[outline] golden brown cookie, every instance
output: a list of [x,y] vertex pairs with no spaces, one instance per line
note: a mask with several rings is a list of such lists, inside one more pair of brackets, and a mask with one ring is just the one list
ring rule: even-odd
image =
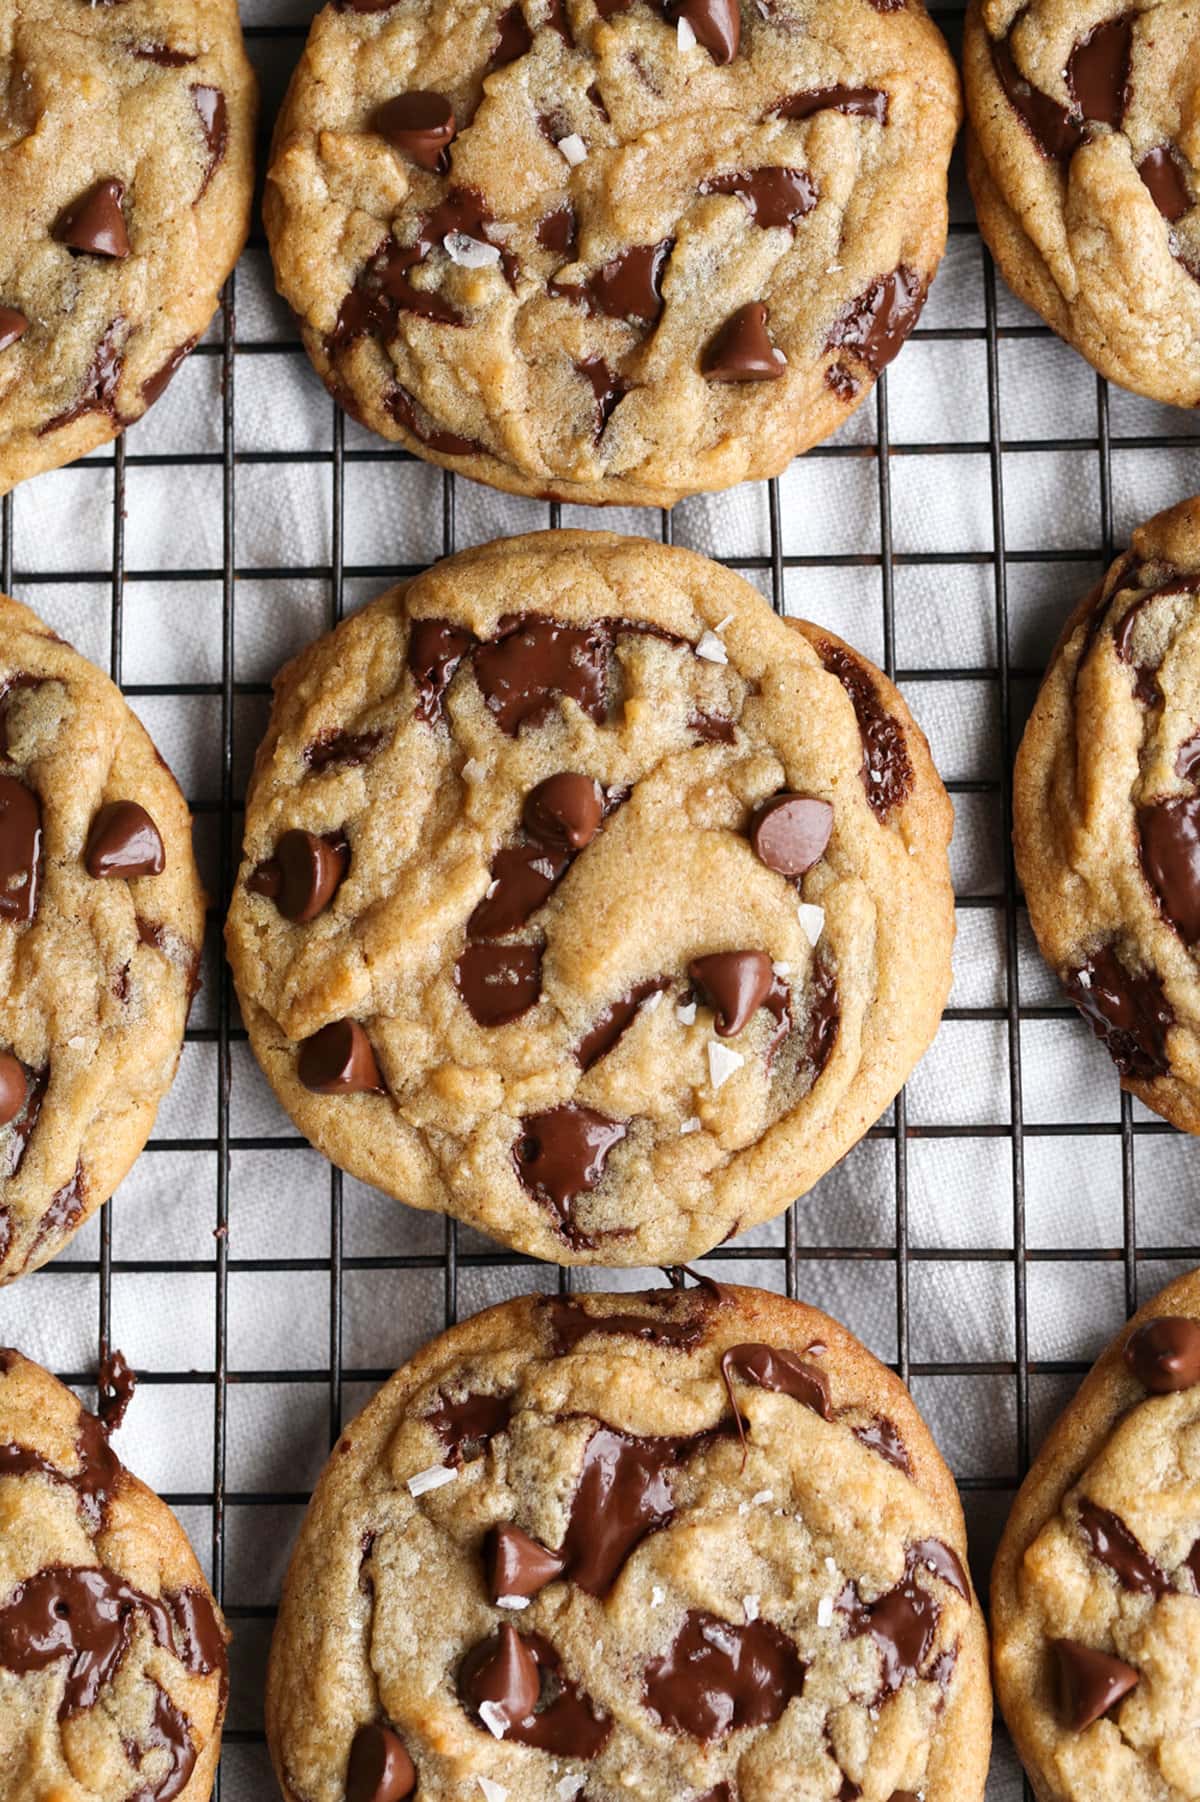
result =
[[152,405],[213,317],[220,289],[246,240],[252,191],[256,85],[244,52],[236,0],[9,0],[0,13],[0,493],[34,473],[72,461],[117,435]]
[[1136,529],[1131,546],[1069,620],[1046,675],[1017,756],[1014,785],[1015,850],[1032,924],[1042,950],[1091,1028],[1106,1044],[1127,1089],[1184,1130],[1200,1131],[1200,994],[1196,958],[1200,931],[1200,501],[1188,501]]
[[1107,1348],[1048,1438],[1018,1494],[994,1567],[991,1593],[997,1697],[1040,1802],[1192,1802],[1200,1791],[1200,1274],[1193,1272],[1174,1282],[1142,1309]]
[[980,1802],[988,1760],[991,1712],[983,1621],[966,1572],[963,1521],[955,1486],[905,1388],[838,1324],[815,1310],[760,1291],[711,1284],[685,1293],[527,1297],[493,1308],[435,1340],[385,1385],[339,1442],[311,1502],[287,1578],[271,1654],[266,1721],[274,1763],[288,1802],[390,1802],[414,1792],[426,1802],[479,1796],[482,1802],[597,1802],[806,1798]]
[[971,0],[964,42],[964,71],[969,120],[968,169],[981,229],[1009,286],[1104,375],[1142,394],[1183,407],[1200,405],[1200,16],[1191,0],[1114,6],[1083,0],[1057,5],[1051,0]]
[[116,1406],[105,1420],[90,1414],[51,1374],[14,1351],[0,1349],[0,1802],[205,1802],[211,1792],[227,1695],[226,1627],[182,1528],[165,1504],[122,1466],[107,1441],[133,1386],[118,1360]]
[[247,797],[245,854],[227,925],[227,945],[252,1046],[278,1096],[304,1134],[339,1165],[415,1206],[446,1211],[531,1254],[567,1262],[680,1262],[780,1210],[817,1180],[884,1110],[933,1035],[948,990],[954,913],[947,858],[952,809],[905,703],[878,670],[822,629],[780,620],[744,580],[690,552],[616,535],[554,531],[468,550],[384,595],[284,668]]
[[946,169],[960,114],[957,76],[941,36],[917,0],[471,0],[451,11],[429,0],[354,0],[319,11],[276,128],[264,211],[277,279],[323,381],[357,419],[426,458],[512,492],[571,501],[670,505],[683,495],[769,475],[836,428],[865,397],[916,321],[946,242]]
[[196,987],[204,926],[204,897],[192,854],[190,814],[170,772],[115,685],[20,604],[0,596],[0,1283],[51,1258],[113,1191],[143,1147],[178,1063],[190,1000]]

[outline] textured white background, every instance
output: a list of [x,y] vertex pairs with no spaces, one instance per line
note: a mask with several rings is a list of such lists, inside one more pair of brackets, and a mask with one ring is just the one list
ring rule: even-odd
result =
[[[1058,1365],[1090,1359],[1124,1316],[1121,1096],[1107,1058],[1058,998],[1018,911],[1021,1089],[1014,1099],[1006,1002],[1001,727],[984,264],[957,168],[950,249],[918,331],[873,398],[828,446],[792,466],[779,485],[788,610],[826,623],[878,661],[885,658],[879,432],[887,420],[897,670],[957,802],[954,871],[961,905],[951,1016],[907,1089],[908,1323],[914,1392],[966,1490],[976,1580],[982,1588],[1018,1471],[1013,1112],[1022,1107],[1030,1416],[1032,1447],[1079,1379]],[[181,1071],[149,1145],[109,1210],[111,1247],[94,1220],[52,1267],[0,1295],[0,1337],[84,1385],[97,1357],[105,1262],[111,1257],[111,1337],[144,1378],[118,1446],[127,1463],[174,1502],[207,1564],[214,1544],[213,1491],[224,1486],[224,1598],[236,1633],[223,1795],[238,1802],[275,1793],[260,1732],[262,1672],[274,1603],[293,1532],[331,1436],[330,1321],[340,1291],[343,1417],[446,1319],[445,1225],[345,1181],[340,1288],[329,1267],[335,1217],[329,1166],[297,1140],[238,1036],[230,1046],[226,1445],[223,1478],[215,1452],[219,1070],[216,924]],[[220,359],[195,355],[126,446],[122,682],[198,811],[197,842],[210,891],[217,893],[221,779],[223,494]],[[330,623],[334,516],[333,407],[311,371],[273,289],[258,223],[236,282],[234,787],[239,797],[268,704],[261,690],[283,658]],[[1100,572],[1104,553],[1102,417],[1096,377],[997,286],[999,420],[1015,731],[1064,613]],[[842,1318],[882,1359],[897,1360],[897,1146],[888,1121],[797,1207],[798,1293]],[[111,668],[115,461],[111,451],[23,486],[12,499],[14,590],[95,661]],[[345,605],[353,608],[387,585],[391,572],[442,554],[442,477],[347,424],[344,500]],[[1112,535],[1200,487],[1200,440],[1192,417],[1110,392]],[[1132,1168],[1140,1246],[1177,1252],[1139,1265],[1142,1298],[1200,1255],[1193,1145],[1133,1108]],[[770,560],[767,489],[755,485],[675,509],[676,540],[724,558]],[[312,10],[303,0],[242,0],[270,122]],[[457,482],[457,544],[547,524],[547,509]],[[462,1263],[456,1292],[460,1314],[557,1276],[550,1268]],[[754,1236],[764,1257],[715,1271],[782,1288],[783,1222]],[[659,535],[658,514],[565,509],[563,522]],[[1020,1778],[1001,1734],[988,1802],[1019,1798]],[[464,1231],[460,1253],[496,1251]],[[746,573],[769,594],[769,566]]]

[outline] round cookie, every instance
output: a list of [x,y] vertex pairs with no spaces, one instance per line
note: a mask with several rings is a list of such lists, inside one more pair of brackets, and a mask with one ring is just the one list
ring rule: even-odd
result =
[[514,493],[572,502],[670,505],[683,495],[777,474],[797,454],[828,435],[861,403],[916,321],[946,242],[948,161],[960,116],[958,78],[942,37],[916,0],[474,0],[449,11],[430,0],[351,0],[319,11],[277,124],[263,208],[277,279],[321,378],[357,420],[424,457]]
[[886,1107],[935,1032],[949,984],[954,908],[946,856],[952,812],[918,727],[886,678],[825,630],[779,619],[744,580],[690,552],[610,534],[547,532],[469,550],[384,595],[284,668],[247,797],[244,858],[228,918],[227,946],[252,1047],[299,1130],[339,1165],[414,1206],[447,1211],[521,1251],[560,1262],[678,1263],[777,1213],[840,1158]]
[[32,474],[73,461],[116,435],[155,402],[216,311],[219,291],[246,240],[252,194],[256,85],[244,52],[236,0],[10,0],[0,20],[0,265],[0,493]]
[[1102,374],[1137,392],[1181,407],[1200,405],[1200,17],[1189,0],[1113,8],[1082,0],[1056,5],[1050,0],[971,0],[964,38],[964,71],[969,123],[967,168],[983,235],[1010,287]]
[[[0,1349],[0,1786],[0,1802],[205,1802],[211,1793],[227,1696],[226,1628],[187,1538],[167,1506],[123,1467],[107,1442],[124,1404],[99,1420],[48,1372],[13,1351]],[[118,1365],[127,1400],[133,1379]]]
[[17,602],[0,596],[0,1283],[45,1263],[110,1195],[141,1151],[177,1066],[190,1001],[197,985],[204,925],[204,897],[192,855],[190,813],[169,771],[115,685]]
[[997,1555],[991,1587],[996,1696],[1040,1802],[1093,1802],[1101,1796],[1188,1802],[1197,1795],[1200,1739],[1200,1272],[1169,1284],[1110,1344],[1049,1436],[1018,1494]]
[[271,1755],[288,1802],[394,1802],[414,1790],[426,1802],[482,1794],[488,1802],[700,1798],[757,1802],[788,1796],[886,1802],[980,1802],[987,1769],[991,1711],[983,1621],[966,1573],[964,1526],[954,1483],[904,1387],[837,1323],[813,1309],[758,1290],[711,1284],[687,1292],[525,1297],[491,1309],[436,1339],[394,1376],[345,1433],[317,1486],[286,1579],[270,1660],[266,1716]]
[[1069,619],[1041,688],[1017,756],[1014,783],[1015,850],[1034,933],[1070,997],[1111,1053],[1125,1087],[1181,1129],[1200,1129],[1200,832],[1200,501],[1188,501],[1135,530],[1131,547]]

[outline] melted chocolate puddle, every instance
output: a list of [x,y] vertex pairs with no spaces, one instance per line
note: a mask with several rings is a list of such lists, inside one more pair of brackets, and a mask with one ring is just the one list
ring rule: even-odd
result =
[[1166,1038],[1175,1017],[1156,973],[1134,974],[1123,965],[1112,945],[1097,951],[1080,969],[1064,977],[1064,989],[1096,1036],[1104,1043],[1121,1076],[1149,1082],[1169,1072]]
[[[435,290],[414,288],[409,273],[451,234],[462,234],[483,243],[489,242],[486,227],[495,221],[477,191],[467,188],[454,188],[434,207],[420,217],[414,242],[402,247],[391,235],[383,242],[341,304],[335,329],[327,341],[331,357],[362,336],[371,335],[386,343],[395,335],[401,312],[408,311],[429,320],[454,326],[464,323],[460,311]],[[500,262],[510,286],[514,286],[519,272],[516,259],[499,245]]]
[[738,1626],[702,1610],[691,1610],[667,1653],[646,1666],[644,1689],[646,1702],[667,1729],[709,1743],[736,1729],[766,1726],[780,1718],[791,1699],[802,1694],[807,1669],[792,1642],[772,1623],[762,1620]]
[[512,1412],[512,1397],[507,1395],[472,1394],[457,1402],[451,1402],[442,1397],[437,1408],[425,1417],[447,1447],[444,1464],[456,1466],[481,1455],[492,1438],[507,1428]]
[[899,1583],[872,1603],[862,1602],[856,1583],[847,1584],[835,1606],[846,1617],[848,1633],[852,1638],[870,1634],[881,1654],[880,1685],[869,1705],[878,1707],[908,1681],[924,1677],[932,1681],[944,1681],[938,1660],[925,1670],[942,1611],[935,1595],[916,1581],[916,1570],[925,1568],[949,1584],[965,1599],[969,1599],[969,1586],[957,1555],[941,1542],[930,1539],[908,1547],[904,1575]]

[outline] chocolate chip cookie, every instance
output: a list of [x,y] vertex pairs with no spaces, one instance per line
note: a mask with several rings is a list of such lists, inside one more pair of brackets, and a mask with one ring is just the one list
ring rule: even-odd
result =
[[967,1575],[962,1517],[955,1486],[905,1388],[836,1322],[808,1307],[753,1289],[711,1284],[684,1292],[522,1298],[491,1309],[434,1341],[387,1383],[341,1439],[314,1493],[285,1584],[268,1677],[267,1731],[285,1796],[393,1802],[414,1792],[427,1802],[480,1794],[485,1802],[701,1798],[746,1802],[798,1796],[868,1802],[980,1802],[988,1759],[991,1712],[983,1621]]
[[157,1108],[176,1071],[190,1001],[197,982],[204,921],[204,897],[193,860],[189,811],[169,771],[114,684],[18,603],[0,596],[0,1282],[37,1267],[53,1256],[118,1185],[149,1136]]
[[0,1347],[0,1516],[3,1520],[0,1595],[0,1795],[4,1802],[67,1802],[205,1802],[211,1792],[226,1701],[226,1628],[183,1530],[165,1504],[123,1467],[108,1443],[114,1414],[98,1419],[43,1368]]
[[220,289],[246,240],[252,191],[256,88],[243,48],[236,0],[9,0],[0,17],[0,493],[41,470],[68,463],[114,437],[152,405],[213,317]]
[[1180,1128],[1200,1130],[1200,786],[1200,501],[1189,501],[1156,517],[1133,533],[1132,547],[1071,616],[1047,673],[1017,756],[1014,791],[1016,856],[1038,942],[1077,1007],[1108,1049],[1126,1087]]
[[1200,18],[1191,0],[1108,7],[1080,0],[1057,6],[1046,0],[971,0],[964,42],[964,69],[969,121],[968,170],[983,234],[1009,286],[1104,375],[1144,395],[1183,407],[1200,405]]
[[870,664],[822,629],[780,620],[742,579],[690,552],[610,534],[547,532],[469,550],[384,595],[284,668],[247,797],[245,851],[226,936],[250,1041],[276,1093],[303,1133],[339,1165],[410,1204],[449,1212],[521,1251],[564,1262],[677,1263],[776,1213],[815,1182],[884,1110],[935,1031],[949,983],[954,910],[946,854],[952,813],[923,738],[895,689]]
[[836,428],[865,397],[916,321],[946,242],[946,169],[960,114],[957,73],[920,0],[473,0],[449,13],[431,0],[352,0],[320,10],[276,127],[264,212],[277,278],[321,378],[356,419],[426,458],[512,492],[576,502],[669,505],[684,495],[770,475]]
[[1200,1765],[1200,1484],[1200,1273],[1176,1280],[1140,1312],[1108,1347],[1047,1440],[1019,1493],[997,1556],[991,1589],[997,1697],[1040,1802],[1096,1802],[1100,1798],[1154,1798],[1156,1802],[1188,1802],[1196,1796]]

